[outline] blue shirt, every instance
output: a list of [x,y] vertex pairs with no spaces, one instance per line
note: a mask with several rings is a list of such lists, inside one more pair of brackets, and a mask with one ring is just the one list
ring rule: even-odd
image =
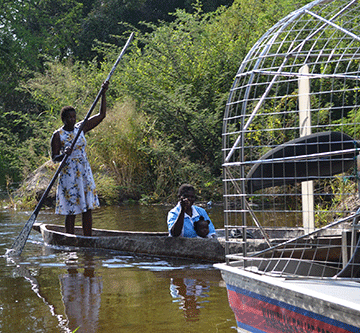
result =
[[[203,208],[193,205],[192,206],[192,214],[191,218],[186,212],[184,215],[184,223],[182,231],[180,235],[182,237],[186,237],[193,238],[198,237],[194,228],[194,223],[200,219],[200,216],[203,216],[205,221],[206,220],[210,221],[209,226],[209,232],[208,236],[216,235],[215,228],[210,219],[207,213]],[[168,213],[167,220],[169,235],[172,236],[170,231],[176,220],[180,212],[181,208],[180,202]]]

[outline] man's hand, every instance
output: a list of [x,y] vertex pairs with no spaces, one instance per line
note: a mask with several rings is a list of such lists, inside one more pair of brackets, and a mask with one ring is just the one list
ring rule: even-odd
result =
[[188,198],[181,197],[180,200],[180,204],[183,209],[189,208],[191,205],[191,204]]

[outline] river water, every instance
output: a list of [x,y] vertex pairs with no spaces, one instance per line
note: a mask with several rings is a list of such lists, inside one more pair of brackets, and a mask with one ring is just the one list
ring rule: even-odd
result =
[[[45,246],[40,235],[32,230],[21,257],[14,262],[3,256],[33,212],[16,212],[4,209],[0,214],[0,333],[27,332],[71,332],[80,327],[76,332],[80,333],[111,332],[236,332],[236,324],[233,312],[229,306],[226,288],[219,271],[209,264],[185,260],[142,256],[112,251],[95,251]],[[116,207],[105,207],[94,211],[94,228],[148,231],[166,231],[166,213],[172,207],[131,205]],[[52,210],[40,212],[36,222],[62,224],[63,218],[55,216]],[[223,225],[222,207],[215,207],[208,211],[215,226],[220,229]]]

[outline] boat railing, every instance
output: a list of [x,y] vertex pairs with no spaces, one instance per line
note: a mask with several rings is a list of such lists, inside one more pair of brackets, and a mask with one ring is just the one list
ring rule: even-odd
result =
[[267,246],[267,242],[263,239],[257,239],[247,238],[245,244],[247,250],[240,253],[231,253],[231,244],[235,241],[229,237],[228,241],[228,246],[229,250],[226,256],[227,263],[232,266],[261,274],[289,278],[314,278],[318,279],[339,278],[356,279],[360,277],[360,241],[359,234],[360,226],[359,222],[360,218],[360,209],[355,213],[343,218],[339,219],[323,227],[293,238],[284,241],[280,239],[270,238],[271,246]]

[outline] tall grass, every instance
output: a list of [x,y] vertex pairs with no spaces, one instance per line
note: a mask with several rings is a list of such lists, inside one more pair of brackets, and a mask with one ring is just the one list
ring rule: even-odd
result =
[[[136,112],[134,101],[128,100],[122,102],[117,102],[108,110],[106,119],[95,129],[93,135],[88,139],[89,149],[88,148],[90,162],[95,173],[101,174],[101,177],[97,176],[97,184],[99,195],[102,192],[113,192],[117,190],[120,199],[126,197],[136,199],[140,197],[142,179],[146,173],[146,154],[141,150],[146,132],[145,128],[146,122],[142,115]],[[104,193],[105,196],[112,197],[112,193]]]
[[128,99],[121,102],[117,102],[108,110],[107,117],[93,132],[88,141],[88,151],[89,159],[93,169],[99,195],[106,203],[111,204],[118,200],[131,199],[137,200],[141,199],[145,203],[150,203],[168,201],[175,201],[178,187],[185,182],[194,184],[199,190],[200,199],[220,200],[220,196],[215,198],[214,193],[221,193],[221,181],[214,180],[208,167],[191,162],[169,142],[164,141],[163,137],[159,138],[154,126],[154,122],[150,117],[138,112],[136,105],[132,100]]

